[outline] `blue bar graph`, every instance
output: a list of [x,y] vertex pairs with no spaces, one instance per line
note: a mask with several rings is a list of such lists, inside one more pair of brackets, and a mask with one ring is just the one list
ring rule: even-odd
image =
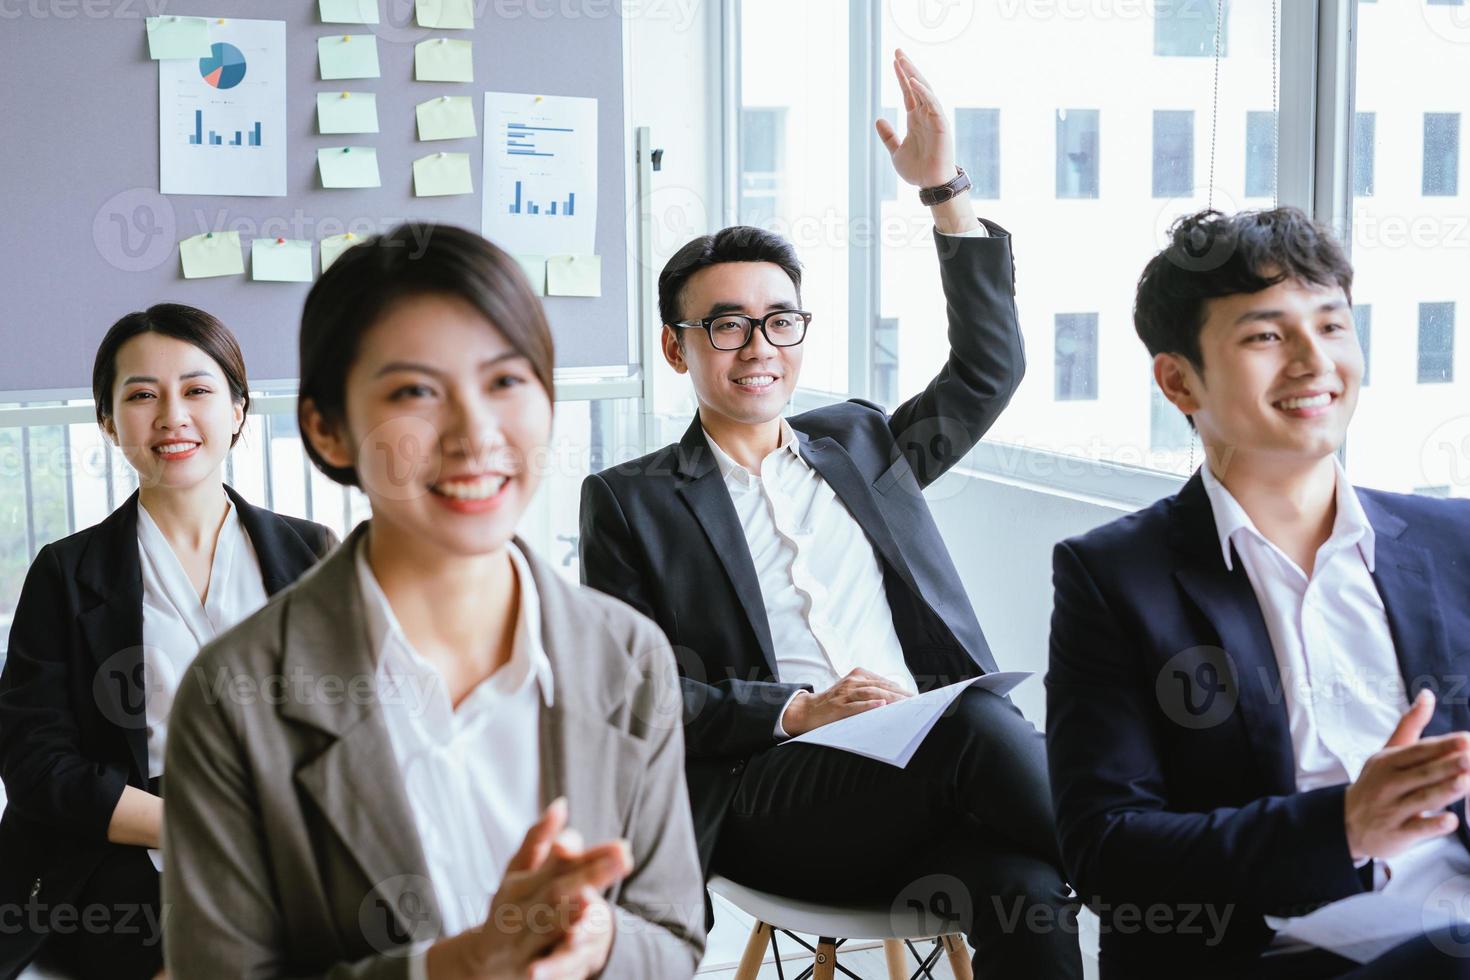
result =
[[261,144],[261,124],[258,120],[254,125],[250,143],[249,145],[259,147]]
[[235,133],[234,138],[229,145],[236,146],[242,145],[242,133],[238,129]]
[[575,200],[575,192],[568,193],[565,201],[553,201],[547,210],[543,212],[538,204],[524,199],[522,181],[516,180],[514,186],[514,202],[507,207],[510,214],[544,214],[548,216],[574,216]]
[[233,137],[226,144],[221,134],[211,129],[206,140],[203,125],[203,111],[197,108],[194,113],[194,133],[188,136],[188,145],[221,145],[258,147],[262,145],[262,124],[257,120],[250,130],[233,130]]
[[193,135],[189,139],[190,145],[202,145],[202,110],[195,110],[195,130]]
[[222,145],[222,138],[211,129],[209,136],[210,136],[210,145]]

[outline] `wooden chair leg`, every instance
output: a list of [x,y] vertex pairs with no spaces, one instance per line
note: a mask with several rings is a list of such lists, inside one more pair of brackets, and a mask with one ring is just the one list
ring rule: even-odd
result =
[[837,953],[835,940],[827,937],[820,937],[816,947],[814,962],[813,980],[835,980],[835,966]]
[[767,949],[770,944],[772,928],[769,924],[757,921],[752,930],[734,976],[734,980],[756,980]]
[[890,980],[909,980],[910,974],[906,954],[906,948],[904,942],[898,939],[888,939],[883,942],[888,973]]
[[973,980],[973,975],[970,955],[963,937],[957,934],[951,934],[941,937],[952,972],[957,980]]

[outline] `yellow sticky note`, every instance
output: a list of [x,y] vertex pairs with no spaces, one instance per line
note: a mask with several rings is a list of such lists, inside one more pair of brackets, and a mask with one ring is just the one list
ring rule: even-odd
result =
[[546,296],[546,283],[547,261],[544,255],[518,254],[513,256],[528,280],[536,296]]
[[378,0],[319,0],[320,19],[322,23],[346,23],[379,24]]
[[239,233],[231,231],[197,235],[180,241],[180,252],[184,277],[190,279],[244,274],[243,257],[240,244]]
[[258,281],[313,282],[312,245],[311,241],[258,238],[251,242],[252,279]]
[[596,297],[601,295],[601,256],[591,255],[561,255],[548,257],[546,263],[547,295],[560,296]]
[[441,152],[415,160],[413,167],[415,194],[420,197],[472,194],[474,189],[471,175],[469,154]]
[[421,27],[437,29],[469,29],[474,27],[473,0],[416,0],[416,22]]
[[317,93],[319,134],[379,133],[379,126],[375,94],[358,92]]
[[321,270],[324,275],[329,269],[346,250],[360,243],[362,239],[352,233],[346,233],[341,235],[329,236],[320,241],[321,265]]
[[361,35],[335,35],[318,38],[320,75],[323,80],[374,78],[380,77],[380,72],[377,47],[377,39],[373,34]]
[[441,96],[416,105],[416,110],[419,140],[425,141],[466,138],[474,138],[477,134],[472,97],[465,96]]
[[207,19],[200,17],[170,16],[146,17],[145,23],[150,55],[152,60],[198,58],[210,57],[211,52]]
[[415,78],[419,81],[450,82],[473,82],[473,47],[470,41],[435,38],[418,43],[415,47]]
[[318,162],[323,188],[368,188],[381,186],[376,150],[369,147],[334,147],[318,149]]

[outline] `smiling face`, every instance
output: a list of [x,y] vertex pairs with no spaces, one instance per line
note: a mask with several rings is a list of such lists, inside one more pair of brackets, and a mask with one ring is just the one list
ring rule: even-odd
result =
[[[739,350],[719,350],[712,345],[708,333],[703,329],[664,327],[663,350],[667,360],[677,373],[689,373],[703,416],[717,415],[736,424],[759,425],[777,418],[791,398],[799,377],[803,346],[777,347],[770,344],[760,330],[754,330],[748,343]],[[682,316],[688,321],[729,313],[739,313],[759,318],[772,311],[800,309],[798,296],[792,280],[777,264],[766,262],[724,262],[702,269],[687,280],[681,295]]]
[[122,451],[129,464],[137,471],[142,488],[187,489],[216,476],[244,419],[243,404],[234,401],[223,369],[207,352],[188,342],[156,332],[143,332],[120,345],[115,358],[116,379],[111,392],[111,416],[103,421],[104,432]]
[[1356,406],[1365,364],[1346,295],[1339,286],[1326,287],[1289,279],[1258,292],[1209,300],[1199,342],[1204,366],[1202,373],[1179,354],[1159,354],[1155,359],[1155,376],[1170,401],[1194,418],[1202,439],[1218,459],[1298,467],[1319,462],[1339,449]]
[[375,533],[391,535],[394,540],[460,557],[490,554],[509,542],[540,481],[538,464],[551,437],[552,403],[530,364],[478,310],[460,298],[444,295],[417,295],[398,301],[365,332],[346,378],[345,419],[334,425],[310,407],[304,413],[306,435],[329,465],[353,468],[372,508]]

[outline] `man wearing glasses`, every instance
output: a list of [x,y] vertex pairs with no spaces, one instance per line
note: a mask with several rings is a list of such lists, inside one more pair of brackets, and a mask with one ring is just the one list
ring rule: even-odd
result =
[[958,462],[999,416],[1023,376],[1023,353],[1014,304],[1010,236],[975,217],[945,114],[914,64],[900,51],[893,63],[906,101],[907,131],[903,140],[881,119],[876,126],[898,172],[931,208],[949,319],[950,358],[926,389],[888,415],[879,405],[856,399],[783,419],[802,365],[802,343],[815,317],[801,306],[801,269],[792,246],[777,234],[737,226],[692,241],[670,260],[659,279],[663,354],[695,387],[699,412],[679,444],[587,478],[582,488],[581,539],[583,581],[629,603],[662,625],[680,661],[689,784],[703,868],[752,887],[817,902],[890,904],[898,916],[913,915],[914,902],[952,920],[975,948],[974,972],[986,977],[1081,977],[1074,912],[1063,876],[1041,737],[1006,698],[970,688],[902,769],[837,750],[782,741],[834,721],[998,668],[920,490]]

